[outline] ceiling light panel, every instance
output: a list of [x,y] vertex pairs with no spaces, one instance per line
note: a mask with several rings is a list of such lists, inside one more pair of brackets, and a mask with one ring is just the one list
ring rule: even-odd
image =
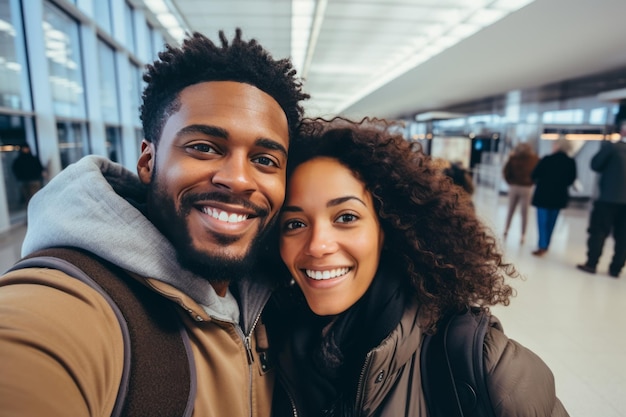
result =
[[176,6],[185,17],[190,27],[214,39],[219,30],[224,30],[228,39],[233,37],[237,27],[242,29],[244,39],[255,38],[277,58],[283,58],[291,56],[291,43],[292,13],[291,0],[173,0]]
[[401,75],[479,31],[485,26],[528,4],[533,0],[209,0],[167,0],[177,7],[191,28],[212,37],[221,29],[225,29],[228,39],[234,35],[234,28],[241,27],[246,39],[255,38],[277,58],[291,57],[296,68],[305,81],[305,90],[313,96],[305,105],[305,109],[323,109],[324,114],[337,113],[396,77]]

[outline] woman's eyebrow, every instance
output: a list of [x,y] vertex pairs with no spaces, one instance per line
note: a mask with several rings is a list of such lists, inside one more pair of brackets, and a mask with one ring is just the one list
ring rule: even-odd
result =
[[350,200],[355,200],[359,202],[365,206],[367,206],[365,202],[359,198],[355,196],[349,195],[350,196],[346,196],[333,199],[329,201],[325,206],[330,207],[338,205]]

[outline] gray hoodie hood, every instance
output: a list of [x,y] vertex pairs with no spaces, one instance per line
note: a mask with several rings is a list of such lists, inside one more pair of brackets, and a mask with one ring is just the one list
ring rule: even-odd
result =
[[[217,319],[238,322],[239,310],[236,302],[229,290],[227,297],[219,297],[207,280],[181,267],[177,260],[175,248],[130,201],[143,202],[145,198],[145,187],[135,174],[105,158],[90,155],[69,166],[56,176],[31,199],[28,209],[28,228],[22,248],[22,257],[44,248],[56,246],[69,246],[83,248],[133,273],[167,283],[179,289],[192,298],[205,309],[209,315]],[[251,300],[249,305],[245,303],[245,322],[250,323],[260,311],[269,296],[269,290],[259,284],[243,281],[239,288],[240,297]]]

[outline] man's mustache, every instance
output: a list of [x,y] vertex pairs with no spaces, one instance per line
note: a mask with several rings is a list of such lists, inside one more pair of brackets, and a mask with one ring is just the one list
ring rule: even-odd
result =
[[207,202],[212,201],[226,204],[243,206],[245,208],[253,211],[257,217],[265,217],[269,214],[268,210],[258,206],[246,199],[240,198],[231,194],[218,192],[206,192],[208,193],[190,194],[186,194],[182,199],[182,203],[185,207],[189,207],[195,205],[199,202]]

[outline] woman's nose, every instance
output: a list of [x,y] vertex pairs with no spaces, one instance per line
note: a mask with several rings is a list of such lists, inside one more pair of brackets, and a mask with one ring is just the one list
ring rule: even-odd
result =
[[329,227],[314,226],[306,250],[307,254],[314,257],[321,257],[335,252],[338,246],[334,234]]

